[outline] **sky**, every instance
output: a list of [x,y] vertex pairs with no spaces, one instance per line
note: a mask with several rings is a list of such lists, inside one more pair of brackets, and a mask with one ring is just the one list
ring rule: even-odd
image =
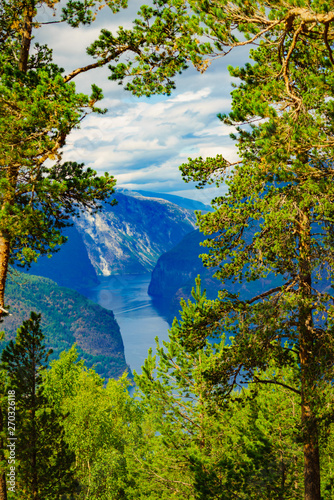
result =
[[[237,159],[236,149],[229,135],[234,130],[218,121],[217,114],[230,112],[232,81],[227,70],[227,65],[240,66],[247,60],[247,51],[243,48],[213,62],[204,75],[191,68],[176,77],[176,89],[171,96],[158,96],[137,98],[116,83],[108,80],[109,70],[103,67],[80,75],[74,80],[78,91],[89,93],[91,84],[95,83],[102,88],[105,98],[97,105],[108,108],[107,115],[92,114],[84,119],[79,130],[74,130],[68,138],[64,153],[63,160],[82,162],[100,173],[107,171],[117,179],[117,187],[133,190],[144,190],[171,194],[199,200],[208,205],[214,196],[227,190],[224,186],[218,191],[214,188],[196,189],[194,183],[184,183],[178,166],[187,161],[188,157],[214,157],[219,153],[232,162]],[[115,33],[118,26],[130,27],[143,0],[130,0],[130,8],[113,15],[108,8],[102,9],[92,26],[75,29],[63,24],[44,24],[37,32],[36,40],[53,48],[55,62],[67,72],[94,61],[85,52],[85,48],[98,37],[101,28],[106,28]],[[38,19],[43,22],[53,21],[50,11],[43,8],[39,10]]]

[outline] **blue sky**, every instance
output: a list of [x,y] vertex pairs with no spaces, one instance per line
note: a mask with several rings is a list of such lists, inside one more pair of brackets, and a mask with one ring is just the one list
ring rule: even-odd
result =
[[[103,89],[105,98],[99,105],[108,108],[108,114],[101,116],[94,114],[87,117],[82,123],[81,129],[73,131],[67,141],[64,153],[64,160],[83,162],[100,173],[107,171],[116,177],[118,186],[133,190],[140,189],[158,192],[164,192],[197,199],[207,204],[218,193],[214,188],[196,190],[192,184],[185,184],[182,180],[178,167],[190,157],[223,155],[231,161],[237,159],[235,147],[229,136],[231,128],[221,124],[216,115],[220,112],[229,112],[231,103],[231,79],[227,70],[228,65],[241,65],[247,60],[247,50],[241,49],[215,61],[203,75],[191,68],[177,78],[177,88],[171,96],[158,96],[138,99],[107,78],[109,73],[108,68],[100,68],[79,76],[75,81],[79,91],[89,92],[91,83],[96,83]],[[75,29],[59,24],[41,26],[37,39],[53,47],[55,61],[68,72],[93,61],[85,53],[85,48],[97,37],[102,26],[115,32],[119,25],[130,27],[141,0],[130,0],[131,8],[114,15],[103,9],[91,27]],[[40,21],[53,20],[47,11],[40,11]]]

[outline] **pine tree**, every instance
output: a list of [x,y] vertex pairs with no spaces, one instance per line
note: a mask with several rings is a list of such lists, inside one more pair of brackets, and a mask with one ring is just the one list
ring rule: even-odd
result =
[[[157,44],[154,63],[149,54],[145,64],[133,66],[132,62],[114,69],[114,77],[120,79],[131,74],[134,80],[127,87],[141,95],[154,92],[154,77],[159,74],[160,82],[167,82],[172,89],[171,79],[181,66],[173,68],[175,60],[191,61],[200,70],[204,70],[216,56],[221,57],[237,46],[256,45],[250,52],[253,64],[229,70],[241,82],[233,92],[232,111],[229,116],[220,116],[225,123],[236,127],[240,160],[233,165],[220,155],[214,158],[192,160],[182,168],[185,179],[198,181],[200,186],[225,179],[229,187],[229,195],[215,199],[215,212],[199,217],[200,229],[212,238],[207,244],[212,254],[203,258],[206,266],[221,266],[216,275],[223,283],[227,280],[246,284],[260,278],[279,279],[281,283],[246,301],[241,297],[222,293],[215,305],[203,309],[201,322],[195,318],[198,330],[189,322],[189,333],[184,335],[184,341],[199,348],[207,335],[222,333],[233,336],[233,349],[226,353],[225,361],[212,370],[212,375],[223,387],[239,373],[249,373],[251,380],[255,369],[264,370],[273,358],[279,366],[291,364],[297,356],[300,368],[299,381],[292,389],[301,393],[304,458],[304,500],[320,500],[321,492],[319,446],[319,431],[322,419],[327,418],[322,409],[323,381],[333,379],[333,311],[330,286],[323,286],[322,278],[330,282],[333,271],[334,194],[333,189],[333,64],[334,12],[332,2],[304,1],[275,2],[271,1],[228,2],[224,0],[179,2],[171,0],[155,3],[156,9],[146,11],[148,26],[146,30],[154,33],[157,38],[165,30],[161,18],[168,19],[165,9],[170,8],[176,47],[186,31],[191,39],[177,57]],[[150,65],[157,68],[153,78],[148,70]]]
[[300,418],[300,394],[290,389],[295,382],[298,366],[279,368],[272,362],[261,374],[256,371],[254,379],[261,376],[262,384],[253,383],[234,391],[233,384],[220,384],[220,376],[215,380],[210,374],[225,361],[226,352],[231,352],[223,340],[216,344],[212,341],[204,341],[202,347],[196,349],[188,348],[183,341],[189,330],[190,321],[196,330],[201,320],[201,308],[208,306],[204,294],[200,294],[199,284],[194,294],[194,302],[183,303],[180,322],[175,320],[170,332],[169,341],[157,346],[157,356],[148,355],[141,376],[136,375],[136,381],[147,419],[151,422],[152,429],[145,448],[144,443],[138,444],[133,454],[136,458],[134,462],[142,482],[155,498],[153,491],[159,491],[162,499],[174,494],[178,498],[228,500],[232,498],[261,500],[289,498],[299,500],[303,490],[303,453],[301,441],[298,437]]
[[43,392],[42,375],[45,370],[49,354],[46,350],[43,341],[44,337],[40,327],[40,315],[32,312],[29,319],[19,328],[15,342],[11,340],[2,353],[2,366],[6,370],[8,379],[8,388],[15,391],[16,407],[16,455],[18,460],[16,494],[26,499],[45,500],[60,498],[63,493],[71,492],[75,487],[71,471],[71,466],[74,457],[68,450],[63,439],[63,433],[60,417],[50,406]]
[[[224,176],[229,187],[229,195],[215,199],[214,213],[199,217],[200,230],[209,235],[216,235],[206,241],[211,253],[203,258],[205,266],[220,266],[215,276],[223,282],[230,280],[245,284],[263,278],[268,280],[268,289],[249,300],[243,300],[242,295],[221,294],[212,311],[207,311],[203,323],[210,325],[215,315],[216,333],[220,330],[233,337],[233,345],[219,369],[222,376],[226,373],[248,372],[252,379],[255,368],[264,369],[273,358],[280,366],[289,364],[297,356],[300,368],[299,382],[293,389],[301,392],[305,469],[305,500],[320,500],[320,487],[319,427],[323,414],[323,382],[333,380],[333,310],[330,283],[334,268],[333,253],[334,212],[332,126],[331,70],[326,57],[315,42],[295,48],[295,42],[291,40],[289,62],[289,76],[293,81],[293,90],[287,91],[284,80],[275,82],[271,77],[278,70],[277,55],[265,43],[251,53],[255,64],[230,71],[241,79],[241,84],[233,93],[232,111],[229,116],[220,116],[225,123],[236,125],[238,146],[242,162],[229,172],[225,161],[192,161],[183,167],[184,174],[204,182],[212,175]],[[210,332],[203,329],[193,335],[194,344]],[[269,281],[280,278],[280,286],[270,287]],[[311,67],[306,67],[308,58],[313,61]],[[250,127],[243,128],[240,124],[252,123]]]

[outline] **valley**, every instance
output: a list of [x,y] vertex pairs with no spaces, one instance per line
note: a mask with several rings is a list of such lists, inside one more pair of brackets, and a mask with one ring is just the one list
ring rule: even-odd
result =
[[[105,378],[119,377],[124,370],[139,372],[150,347],[155,347],[155,336],[166,341],[174,310],[178,311],[178,302],[171,308],[162,283],[162,294],[148,294],[152,272],[161,256],[174,251],[187,235],[192,235],[195,225],[194,210],[210,208],[198,202],[174,196],[165,195],[171,199],[159,198],[157,193],[135,193],[123,190],[116,190],[117,206],[106,206],[100,214],[85,214],[63,233],[69,239],[52,258],[41,257],[29,270],[28,275],[15,272],[7,287],[8,304],[12,315],[5,318],[3,327],[7,339],[13,338],[17,328],[32,310],[42,313],[42,325],[46,338],[46,345],[54,351],[51,359],[58,357],[61,351],[68,348],[76,341],[81,359],[85,359],[88,367],[95,366],[96,371]],[[185,279],[176,272],[179,265],[187,262],[184,268],[195,267],[195,276],[202,262],[193,254],[197,251],[189,247],[188,251],[182,250],[183,260],[175,253],[174,286],[176,291]]]

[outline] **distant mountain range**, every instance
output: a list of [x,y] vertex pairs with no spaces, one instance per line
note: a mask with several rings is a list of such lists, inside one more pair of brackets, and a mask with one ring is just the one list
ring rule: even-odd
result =
[[[212,211],[211,205],[207,205],[199,201],[173,195],[166,193],[156,193],[148,191],[141,190],[137,190],[136,192],[146,197],[153,198],[164,199],[169,201],[181,207],[191,210]],[[122,190],[124,194],[131,193],[131,191],[126,190]]]
[[99,280],[96,272],[89,258],[88,253],[81,234],[75,226],[64,229],[63,234],[68,238],[67,242],[63,245],[57,253],[53,254],[51,258],[44,256],[40,257],[37,262],[32,264],[28,272],[31,274],[48,278],[54,281],[60,286],[76,289],[88,288],[99,284]]
[[154,193],[137,193],[117,189],[116,196],[119,205],[106,207],[98,214],[86,213],[64,232],[69,241],[51,258],[41,257],[36,264],[32,265],[28,275],[20,273],[8,282],[6,300],[14,314],[5,318],[3,325],[7,340],[14,338],[17,329],[28,316],[31,310],[42,313],[42,325],[47,347],[54,350],[53,358],[59,356],[60,352],[77,342],[81,357],[86,359],[88,366],[95,365],[98,372],[105,377],[118,377],[127,367],[124,356],[123,344],[118,325],[112,313],[93,303],[72,289],[78,290],[97,285],[99,281],[98,275],[147,273],[153,269],[160,255],[173,248],[188,233],[193,230],[195,223],[194,209],[203,209],[203,204],[171,195],[174,203]]

